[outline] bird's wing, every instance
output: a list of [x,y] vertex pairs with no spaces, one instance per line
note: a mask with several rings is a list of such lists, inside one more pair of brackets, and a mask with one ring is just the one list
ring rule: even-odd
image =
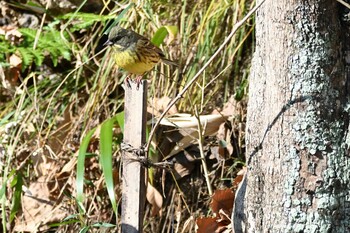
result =
[[161,49],[154,45],[150,40],[145,37],[141,35],[137,34],[137,35],[139,38],[140,44],[141,42],[143,47],[144,46],[146,48],[159,54],[161,58],[165,56]]
[[166,58],[162,50],[156,46],[149,40],[145,37],[141,35],[137,34],[139,40],[138,41],[139,45],[145,48],[146,48],[147,51],[152,51],[159,55],[159,58],[165,63],[169,65],[172,65],[177,67],[178,65],[177,63]]

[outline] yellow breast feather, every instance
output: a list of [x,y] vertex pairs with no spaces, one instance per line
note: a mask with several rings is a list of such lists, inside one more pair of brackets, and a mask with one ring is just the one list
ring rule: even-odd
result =
[[113,48],[115,51],[114,56],[116,65],[131,73],[135,74],[140,75],[152,69],[156,64],[156,63],[149,61],[145,61],[144,59],[140,58],[136,55],[136,53],[129,49],[122,51],[117,47],[113,46]]

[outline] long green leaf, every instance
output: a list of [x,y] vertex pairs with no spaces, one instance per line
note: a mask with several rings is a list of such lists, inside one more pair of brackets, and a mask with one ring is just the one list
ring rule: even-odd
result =
[[115,121],[115,117],[107,120],[102,124],[100,132],[100,157],[101,155],[100,161],[105,179],[108,194],[112,204],[112,207],[115,213],[117,213],[117,206],[114,191],[113,173],[112,168],[112,148],[113,126],[113,122]]
[[14,195],[12,199],[12,204],[10,216],[10,222],[12,222],[16,215],[19,209],[21,201],[21,196],[22,190],[23,180],[21,172],[19,172],[14,178],[14,179],[12,183],[14,184],[10,185],[15,187]]
[[64,221],[57,223],[48,224],[49,227],[58,227],[66,225],[70,225],[74,223],[78,223],[79,221],[78,219],[74,219],[69,221]]
[[80,233],[84,233],[89,232],[87,231],[91,228],[88,226],[86,226],[82,228],[79,232]]
[[3,180],[2,181],[3,183],[0,190],[0,199],[4,198],[5,197],[6,189],[7,182],[13,175],[14,177],[14,175],[16,171],[14,168],[8,175],[8,177],[2,177]]
[[124,111],[121,112],[116,114],[115,118],[118,124],[121,129],[122,132],[124,132]]
[[81,145],[79,149],[77,165],[77,175],[76,180],[77,192],[77,196],[76,198],[78,202],[82,203],[83,199],[83,190],[84,178],[85,162],[85,158],[88,146],[91,138],[96,129],[95,127],[94,129],[90,130],[87,134],[82,141]]
[[109,228],[116,227],[116,225],[108,223],[107,223],[101,222],[103,223],[96,223],[92,224],[92,227],[102,227]]

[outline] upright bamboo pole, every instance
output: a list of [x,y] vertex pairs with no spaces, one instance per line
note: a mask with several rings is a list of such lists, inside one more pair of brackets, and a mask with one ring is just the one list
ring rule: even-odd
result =
[[123,161],[122,184],[123,184],[122,191],[122,233],[141,233],[143,228],[143,210],[146,193],[145,188],[145,170],[141,163],[137,161],[137,156],[141,155],[134,152],[145,144],[146,136],[146,117],[147,95],[147,81],[142,81],[138,88],[136,83],[130,81],[130,87],[126,86],[125,89],[125,108],[124,143],[132,148],[131,150],[124,150],[123,155],[122,163]]

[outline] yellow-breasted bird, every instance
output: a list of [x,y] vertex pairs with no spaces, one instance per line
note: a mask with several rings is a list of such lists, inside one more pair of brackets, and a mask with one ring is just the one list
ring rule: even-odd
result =
[[[176,62],[167,59],[161,49],[154,45],[150,40],[143,36],[133,31],[122,28],[118,26],[114,26],[111,30],[108,36],[108,40],[104,43],[105,47],[106,45],[112,46],[113,51],[113,55],[115,60],[116,65],[122,68],[132,74],[137,74],[136,82],[139,84],[141,82],[142,76],[145,72],[151,71],[160,60],[166,64],[177,66]],[[129,74],[125,81],[128,82]]]

